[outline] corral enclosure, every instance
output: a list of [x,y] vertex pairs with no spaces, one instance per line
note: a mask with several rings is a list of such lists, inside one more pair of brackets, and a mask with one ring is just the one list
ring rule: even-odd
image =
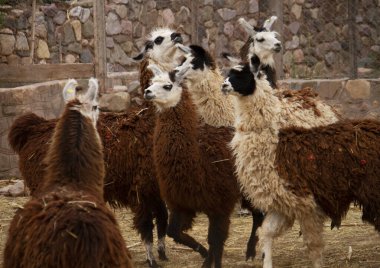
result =
[[[281,34],[283,49],[277,57],[279,74],[282,86],[297,90],[306,86],[312,87],[326,100],[350,118],[366,117],[380,119],[380,0],[266,0],[147,0],[109,0],[104,3],[104,47],[108,75],[106,92],[114,92],[118,86],[138,101],[136,90],[138,86],[137,65],[131,58],[139,53],[145,42],[144,37],[156,26],[170,26],[182,33],[186,44],[197,43],[210,50],[222,66],[221,52],[229,51],[236,55],[248,36],[238,25],[237,18],[244,17],[253,24],[260,23],[271,15],[279,16],[274,28]],[[79,0],[73,5],[65,1],[37,1],[34,24],[31,1],[11,1],[14,5],[0,5],[0,177],[19,176],[17,157],[10,148],[7,141],[8,130],[15,118],[25,112],[31,111],[48,119],[58,117],[62,111],[63,103],[61,92],[65,80],[59,80],[70,77],[85,78],[95,74],[96,25],[93,1]],[[359,208],[353,208],[340,230],[330,231],[327,222],[325,228],[326,247],[325,255],[326,267],[380,267],[379,236],[372,227],[361,222]],[[251,226],[251,218],[234,216],[224,258],[225,267],[260,267],[260,261],[244,262],[245,245]],[[296,225],[290,233],[276,244],[274,262],[279,267],[306,267],[310,265],[302,247],[302,239],[298,234],[300,228]],[[146,267],[144,249],[136,232],[132,228],[131,212],[117,209],[116,213],[126,240],[131,249],[137,267]],[[174,243],[170,240],[168,248],[170,262],[164,263],[164,267],[199,267],[202,260],[198,255]],[[26,198],[0,198],[0,225],[0,251],[3,250],[7,228],[16,208],[26,202]],[[205,245],[207,222],[205,217],[199,218],[192,233]],[[29,81],[19,82],[16,75],[22,76],[21,68],[27,74]],[[44,81],[39,81],[39,70],[50,68],[50,72],[45,72]],[[34,50],[31,54],[33,25],[35,34]],[[349,245],[353,250],[352,257],[348,257]],[[56,64],[54,70],[48,64]],[[35,69],[35,75],[27,71]],[[58,70],[65,70],[65,75],[61,74]]]
[[[186,44],[193,43],[200,44],[217,57],[218,63],[222,66],[221,53],[228,51],[236,55],[248,37],[237,21],[242,16],[253,24],[260,23],[273,14],[279,18],[274,27],[282,37],[283,49],[276,57],[279,78],[283,79],[283,85],[295,89],[311,86],[324,98],[349,117],[364,117],[379,118],[380,104],[379,60],[380,56],[380,2],[376,0],[315,1],[311,0],[264,1],[256,0],[178,0],[174,1],[162,0],[153,1],[127,0],[115,0],[101,1],[83,0],[72,2],[43,0],[36,2],[35,12],[32,12],[32,1],[2,0],[0,8],[0,87],[7,88],[2,90],[0,118],[1,129],[0,158],[0,176],[18,175],[17,158],[9,148],[6,140],[7,130],[15,118],[22,113],[34,109],[41,110],[40,104],[43,99],[26,100],[32,105],[23,107],[23,100],[19,103],[12,101],[21,89],[12,90],[11,87],[50,80],[57,80],[71,77],[86,78],[95,75],[103,77],[108,76],[103,92],[111,92],[117,87],[132,94],[138,88],[137,65],[132,59],[143,47],[146,35],[156,26],[169,26],[181,32]],[[99,9],[97,18],[94,3],[104,3],[104,9]],[[43,114],[50,113],[48,107],[42,106]],[[25,86],[21,92],[29,91]],[[29,90],[36,90],[35,85]]]

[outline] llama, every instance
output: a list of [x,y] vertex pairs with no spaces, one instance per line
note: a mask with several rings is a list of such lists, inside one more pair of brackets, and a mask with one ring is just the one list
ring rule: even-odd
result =
[[[205,259],[202,267],[221,267],[224,243],[227,238],[230,221],[229,218],[240,195],[236,178],[234,173],[233,158],[230,150],[227,145],[232,137],[232,128],[229,132],[225,127],[217,128],[199,123],[199,118],[188,92],[179,85],[181,81],[174,82],[174,73],[169,74],[163,72],[156,66],[149,65],[155,75],[152,81],[152,85],[145,90],[144,98],[151,100],[155,104],[157,111],[157,120],[154,133],[154,139],[153,154],[161,193],[170,211],[168,230],[167,234],[176,242],[187,246],[200,253]],[[184,232],[192,227],[193,220],[197,212],[204,212],[209,217],[209,226],[208,235],[209,251],[190,236]]]
[[4,253],[4,267],[71,267],[132,267],[131,257],[127,249],[114,216],[105,203],[103,197],[103,184],[105,172],[101,140],[96,130],[96,122],[98,118],[98,105],[97,100],[98,84],[96,79],[90,78],[87,93],[76,98],[74,88],[69,86],[75,82],[71,79],[62,92],[67,103],[63,115],[58,121],[46,157],[47,169],[39,197],[34,197],[18,210],[11,223]]
[[[219,89],[224,80],[214,60],[210,53],[201,47],[196,45],[191,45],[188,47],[178,44],[177,46],[185,52],[186,54],[182,64],[176,67],[176,76],[185,78],[183,83],[189,91],[192,100],[200,116],[206,124],[216,127],[233,127],[235,117],[233,108],[232,97],[225,96]],[[241,204],[243,208],[248,209],[251,213],[253,218],[253,222],[251,234],[247,244],[246,257],[246,261],[250,258],[254,259],[256,253],[255,249],[257,240],[256,231],[263,221],[263,214],[258,210],[252,207],[250,203],[243,198]]]
[[[246,42],[240,50],[240,57],[243,62],[249,61],[252,57],[254,58],[258,57],[261,62],[262,67],[262,71],[266,74],[267,78],[270,83],[271,87],[276,89],[278,88],[277,81],[277,76],[274,59],[274,54],[280,52],[282,48],[281,41],[277,40],[279,33],[270,30],[273,24],[277,19],[275,15],[264,21],[263,26],[259,27],[251,26],[244,18],[240,18],[238,21],[241,26],[242,26],[249,36]],[[231,55],[227,53],[223,53],[222,55],[229,60],[237,63],[239,60],[230,56]]]
[[322,239],[323,223],[327,216],[339,223],[347,212],[351,202],[357,202],[363,209],[363,219],[371,223],[380,231],[379,213],[380,209],[379,179],[380,155],[380,122],[367,120],[357,121],[342,121],[329,125],[306,129],[293,127],[283,129],[280,125],[283,107],[281,100],[276,97],[264,73],[258,71],[259,62],[256,62],[255,75],[251,73],[249,64],[232,69],[222,88],[225,93],[233,93],[236,97],[236,132],[231,144],[234,151],[238,176],[241,187],[255,206],[267,212],[263,225],[259,230],[260,244],[262,245],[265,268],[272,267],[272,254],[271,249],[274,238],[279,236],[292,226],[295,220],[299,221],[304,240],[314,267],[322,267],[322,253],[324,244]]
[[[115,207],[130,207],[134,215],[133,225],[140,235],[146,250],[148,264],[152,267],[158,267],[153,252],[153,220],[156,219],[158,242],[158,252],[160,260],[167,260],[165,249],[165,239],[168,215],[165,203],[161,199],[151,153],[153,146],[152,140],[155,120],[155,113],[153,105],[145,100],[140,107],[133,107],[126,113],[101,113],[98,123],[98,130],[104,146],[104,157],[106,168],[106,173],[104,191],[105,200]],[[18,117],[11,127],[8,137],[9,143],[19,156],[19,167],[26,184],[30,188],[32,196],[38,195],[44,174],[46,165],[43,160],[57,120],[46,120],[32,113]],[[146,48],[148,57],[142,62],[140,69],[140,82],[143,89],[149,85],[152,74],[146,67],[149,61],[158,62],[163,69],[166,65],[172,69],[176,66],[178,59],[170,59],[170,55],[180,56],[181,52],[173,53],[170,45],[176,49],[176,44],[181,41],[181,36],[170,29],[164,28],[158,28],[149,35],[147,43],[154,43]],[[158,37],[161,42],[155,41]],[[162,45],[166,49],[161,49]]]

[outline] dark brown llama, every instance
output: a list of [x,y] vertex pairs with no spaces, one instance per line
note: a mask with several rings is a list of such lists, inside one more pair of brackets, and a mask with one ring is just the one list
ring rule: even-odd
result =
[[[131,108],[125,113],[101,113],[98,123],[98,130],[104,146],[104,156],[106,171],[104,190],[104,199],[113,206],[130,207],[134,215],[133,219],[134,227],[140,234],[146,248],[148,265],[152,267],[157,266],[152,250],[154,221],[156,220],[159,259],[167,260],[165,249],[165,239],[168,215],[165,203],[161,199],[154,168],[152,154],[153,147],[152,140],[155,121],[155,115],[154,108],[150,102],[144,101],[141,106]],[[18,118],[11,127],[8,137],[11,146],[19,155],[19,164],[21,173],[33,196],[37,195],[44,173],[45,166],[43,162],[48,144],[52,135],[57,120],[46,120],[34,114],[28,114]],[[168,54],[174,57],[175,44],[180,41],[180,34],[165,28],[160,28],[150,34],[145,50],[146,58],[140,65],[140,84],[142,89],[148,87],[153,73],[145,67],[151,62],[172,68],[176,66],[175,59],[171,59]],[[156,40],[157,39],[161,40],[160,45]],[[166,49],[161,51],[161,46]]]
[[97,80],[92,78],[89,82],[89,87],[86,94],[76,98],[75,89],[70,86],[64,87],[64,96],[67,103],[64,113],[57,123],[45,160],[47,166],[44,180],[38,197],[34,197],[17,211],[11,223],[4,253],[4,268],[28,267],[32,268],[43,267],[79,268],[92,267],[132,267],[131,257],[127,249],[114,216],[105,203],[103,197],[103,188],[105,172],[101,140],[96,129],[96,122],[98,117],[97,98],[98,87]]
[[[161,194],[166,202],[171,213],[169,218],[168,235],[173,238],[175,242],[183,244],[200,253],[205,259],[203,267],[221,267],[224,244],[228,236],[230,221],[230,216],[240,196],[238,184],[234,173],[233,156],[227,145],[232,137],[233,129],[224,127],[217,128],[204,124],[200,125],[196,110],[187,91],[169,79],[168,73],[163,73],[158,69],[152,66],[155,73],[151,86],[145,90],[145,98],[152,100],[155,104],[158,110],[157,120],[154,135],[154,160],[157,170]],[[208,241],[209,245],[209,250],[184,232],[192,227],[193,220],[197,212],[203,212],[209,217]]]

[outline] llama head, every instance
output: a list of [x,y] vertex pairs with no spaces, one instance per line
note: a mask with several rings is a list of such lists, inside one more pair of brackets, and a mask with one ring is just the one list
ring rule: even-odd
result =
[[216,64],[214,59],[209,52],[204,49],[200,46],[194,45],[190,45],[188,48],[179,43],[178,47],[186,53],[183,60],[181,64],[175,68],[177,78],[184,77],[188,80],[198,80],[202,76],[202,72],[209,70],[216,70]]
[[176,47],[176,44],[184,42],[180,34],[171,29],[167,28],[157,28],[150,33],[147,38],[147,41],[145,42],[145,46],[142,51],[138,56],[134,57],[135,60],[142,60],[145,56],[145,55],[149,57],[158,62],[162,62],[162,61],[170,63],[177,60],[183,53]]
[[69,79],[65,86],[63,90],[63,96],[66,103],[71,104],[70,109],[79,111],[82,115],[90,119],[95,126],[99,116],[98,103],[97,97],[99,88],[97,79],[93,78],[89,78],[88,87],[86,93],[82,94],[78,93],[79,89],[77,81],[73,79]]
[[255,54],[261,59],[262,64],[266,64],[272,66],[274,66],[273,54],[280,52],[282,48],[281,41],[278,40],[279,33],[270,30],[277,17],[273,15],[271,18],[267,19],[264,23],[262,27],[256,27],[252,26],[246,21],[242,18],[239,19],[239,22],[244,29],[249,35],[252,42],[250,46],[249,53],[249,58]]
[[175,71],[168,73],[169,72],[164,72],[156,65],[152,64],[147,67],[153,72],[154,76],[151,81],[151,85],[145,89],[144,94],[144,98],[153,102],[156,106],[159,112],[168,108],[175,107],[179,103],[183,89],[180,85],[181,79],[176,80],[175,75]]
[[234,67],[230,70],[228,75],[223,84],[221,89],[223,93],[228,94],[232,94],[238,96],[247,96],[255,94],[255,93],[259,87],[263,86],[271,88],[269,83],[266,78],[265,74],[260,70],[260,61],[257,57],[253,59],[251,63],[240,64]]

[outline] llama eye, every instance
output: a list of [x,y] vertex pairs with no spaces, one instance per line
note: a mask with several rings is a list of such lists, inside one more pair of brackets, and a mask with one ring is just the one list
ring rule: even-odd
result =
[[96,106],[92,106],[92,110],[95,111],[99,108],[98,107],[96,104]]
[[172,85],[170,84],[171,85],[167,85],[163,86],[164,89],[170,91],[172,89]]
[[159,45],[163,42],[164,38],[160,36],[158,37],[154,40],[154,43],[158,45]]
[[258,42],[262,42],[266,39],[262,38],[260,38],[255,40]]

